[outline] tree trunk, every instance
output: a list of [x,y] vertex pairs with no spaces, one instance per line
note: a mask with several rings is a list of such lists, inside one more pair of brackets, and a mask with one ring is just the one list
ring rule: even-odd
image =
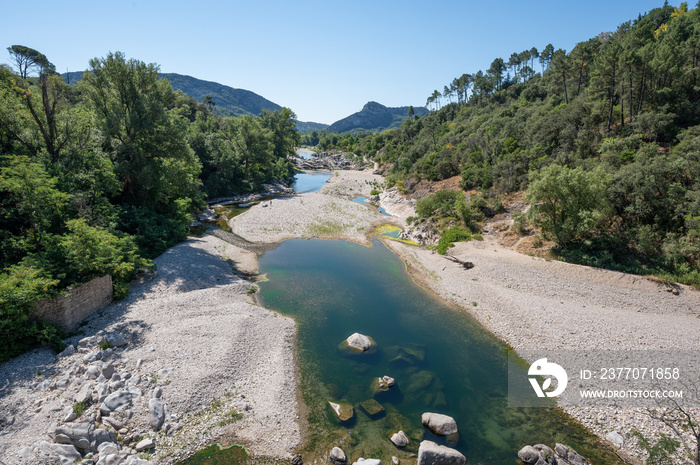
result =
[[621,127],[624,127],[624,83],[623,85],[624,79],[621,79]]
[[629,107],[630,121],[632,121],[634,109],[633,98],[633,88],[632,75],[630,72],[629,79]]
[[611,128],[613,114],[614,100],[614,91],[615,87],[614,80],[614,74],[612,84],[610,87],[610,95],[609,112],[607,124],[607,131],[609,132]]
[[584,65],[582,61],[580,68],[580,71],[579,76],[577,90],[577,96],[579,96],[582,82],[583,73]]

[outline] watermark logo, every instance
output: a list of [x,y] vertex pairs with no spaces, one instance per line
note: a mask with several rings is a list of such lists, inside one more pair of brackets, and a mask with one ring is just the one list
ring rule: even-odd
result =
[[[541,387],[535,377],[528,378],[538,397],[556,397],[562,394],[567,387],[568,379],[566,371],[559,365],[555,363],[547,361],[547,358],[543,358],[534,362],[530,367],[528,373],[529,376],[534,376],[547,377]],[[557,387],[552,391],[546,391],[552,386],[552,378],[557,379]]]

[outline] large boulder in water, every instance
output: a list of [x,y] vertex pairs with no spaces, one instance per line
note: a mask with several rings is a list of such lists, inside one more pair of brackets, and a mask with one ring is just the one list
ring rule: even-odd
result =
[[338,349],[346,355],[373,354],[377,351],[377,345],[373,338],[359,333],[354,333],[345,340],[344,340],[339,344]]
[[367,336],[359,333],[355,333],[350,336],[346,340],[349,346],[357,351],[364,352],[368,350],[372,347],[372,343],[371,339]]
[[420,443],[418,454],[417,465],[466,465],[466,457],[458,451],[454,449],[445,446],[439,445],[431,441],[425,440]]
[[423,425],[434,434],[438,436],[447,436],[458,432],[458,428],[456,422],[452,417],[437,413],[427,412],[422,415],[421,421]]

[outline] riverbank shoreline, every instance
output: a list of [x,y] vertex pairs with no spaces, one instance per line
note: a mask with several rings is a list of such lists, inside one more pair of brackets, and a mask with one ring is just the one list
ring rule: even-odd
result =
[[[459,243],[447,252],[456,258],[474,263],[474,267],[468,270],[432,251],[389,240],[383,242],[404,261],[407,271],[416,283],[449,304],[471,315],[481,326],[520,353],[531,350],[550,350],[554,356],[558,350],[692,350],[700,348],[700,292],[686,286],[674,287],[674,293],[666,286],[643,277],[526,256],[503,247],[489,237],[485,240]],[[674,432],[661,422],[650,418],[647,411],[641,408],[581,407],[563,407],[564,411],[596,435],[630,463],[642,463],[642,454],[635,442],[626,440],[621,447],[612,443],[608,435],[614,431],[623,437],[635,429],[651,439],[664,435],[674,436]],[[700,416],[698,409],[694,409],[693,414]]]
[[[404,262],[409,273],[416,283],[450,305],[468,313],[484,328],[518,352],[530,350],[627,350],[654,349],[677,350],[700,349],[700,292],[684,286],[670,287],[639,276],[537,258],[521,254],[498,244],[494,237],[486,236],[486,240],[459,243],[448,252],[457,259],[474,263],[475,267],[469,270],[428,249],[408,245],[388,239],[383,240]],[[661,434],[672,435],[672,431],[663,423],[650,419],[643,409],[564,408],[567,413],[632,463],[638,462],[642,452],[633,441],[626,440],[621,448],[608,441],[608,434],[615,432],[623,436],[635,429],[652,439]],[[283,233],[269,231],[282,226],[251,208],[247,222],[263,224],[267,230],[247,238],[266,241],[311,237],[352,240],[366,244],[370,238],[361,234],[322,236],[315,236],[296,226]],[[347,198],[360,193],[363,181],[346,191],[347,178],[367,176],[340,172],[336,186],[326,186],[322,191],[334,197]],[[316,221],[323,211],[298,209],[294,214],[300,223]],[[376,217],[377,223],[390,222],[399,226],[405,224],[405,217]],[[319,202],[338,202],[325,196],[317,198]],[[369,180],[365,184],[364,195],[369,191]],[[245,216],[232,220],[232,227]],[[238,232],[245,237],[247,226]]]
[[[117,463],[128,463],[144,453],[153,464],[173,464],[212,442],[243,444],[251,454],[290,460],[301,442],[295,353],[296,325],[292,319],[254,304],[251,298],[256,286],[240,276],[258,272],[255,256],[210,234],[177,244],[155,260],[157,272],[144,282],[134,285],[128,298],[111,304],[84,321],[78,334],[67,341],[76,349],[57,356],[47,349],[36,350],[0,365],[0,417],[0,461],[15,465],[55,465],[66,443],[49,442],[52,424],[68,428],[85,428],[83,454],[105,455],[97,441],[110,443],[109,450],[117,453]],[[66,420],[85,387],[89,396],[78,419]],[[97,347],[97,342],[109,334],[118,334],[124,341],[114,348]],[[105,397],[119,395],[120,403],[116,411],[104,410]],[[153,399],[161,399],[161,426],[153,427],[154,404]],[[93,367],[111,375],[109,380],[92,377]],[[143,440],[154,441],[144,452],[136,446]],[[66,455],[61,462],[74,460]]]

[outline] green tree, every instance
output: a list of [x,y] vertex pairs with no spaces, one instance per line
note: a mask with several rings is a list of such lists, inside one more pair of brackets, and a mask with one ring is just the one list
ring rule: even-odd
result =
[[175,102],[176,94],[167,80],[159,78],[157,66],[132,59],[127,61],[122,53],[110,53],[106,58],[90,60],[90,68],[79,84],[95,111],[102,138],[102,148],[111,158],[115,171],[123,186],[120,197],[122,201],[136,206],[167,210],[168,205],[178,198],[197,198],[200,167],[186,140],[186,123],[172,108]]
[[539,56],[539,60],[542,66],[543,75],[545,71],[549,69],[549,65],[552,59],[552,56],[554,52],[554,47],[550,42],[544,49]]
[[496,58],[492,63],[488,71],[491,76],[495,79],[496,89],[499,90],[501,89],[503,78],[503,74],[506,70],[506,66],[502,58]]
[[542,229],[543,236],[555,240],[560,246],[566,246],[571,243],[590,236],[600,218],[607,210],[605,195],[611,180],[601,167],[588,171],[581,168],[570,169],[564,166],[553,164],[531,174],[529,187],[527,191],[527,199],[532,205],[530,212],[533,222]]
[[8,51],[17,68],[19,74],[23,79],[27,78],[31,70],[36,69],[42,74],[51,73],[55,73],[55,67],[48,60],[45,55],[42,54],[36,50],[22,45],[14,45],[7,48]]
[[272,140],[273,136],[272,131],[264,127],[261,123],[260,119],[248,115],[235,119],[235,128],[236,134],[233,142],[238,158],[243,162],[244,180],[249,183],[250,188],[260,183],[271,180],[265,169],[273,164],[275,159],[273,150],[274,146]]
[[569,70],[569,61],[565,50],[559,49],[553,52],[551,60],[553,71],[560,77],[563,89],[565,100],[567,104],[569,103],[567,87],[567,81]]

